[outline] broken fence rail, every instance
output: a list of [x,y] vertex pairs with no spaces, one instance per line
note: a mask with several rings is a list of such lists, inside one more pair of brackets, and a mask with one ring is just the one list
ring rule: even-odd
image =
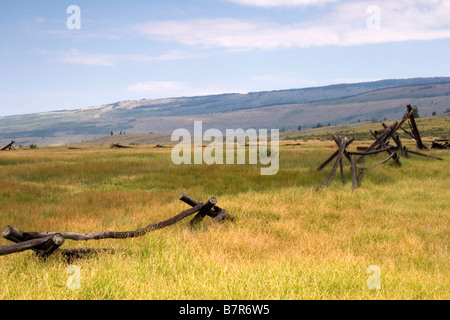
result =
[[191,221],[190,225],[194,226],[199,224],[205,216],[210,216],[213,223],[227,219],[231,219],[225,210],[217,206],[217,199],[212,197],[205,203],[200,202],[184,194],[178,198],[182,201],[190,205],[192,208],[185,210],[169,219],[156,223],[151,224],[143,228],[132,231],[111,231],[91,233],[57,232],[25,232],[11,226],[6,226],[1,233],[2,237],[16,243],[8,245],[0,246],[0,255],[5,255],[30,250],[34,250],[38,257],[44,260],[53,253],[57,251],[67,258],[68,261],[94,253],[105,252],[114,253],[115,250],[106,248],[102,249],[86,248],[69,249],[59,250],[58,248],[63,244],[65,239],[81,241],[105,239],[123,239],[143,236],[149,232],[170,226],[195,213],[198,213]]

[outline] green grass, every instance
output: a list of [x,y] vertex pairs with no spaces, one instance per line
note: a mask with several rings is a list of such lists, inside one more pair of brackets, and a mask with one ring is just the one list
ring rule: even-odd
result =
[[[30,251],[0,257],[0,299],[448,299],[450,290],[448,245],[450,233],[449,225],[450,211],[449,199],[448,150],[430,150],[430,154],[443,157],[442,161],[413,156],[402,160],[404,167],[398,168],[388,163],[366,171],[361,188],[352,192],[348,163],[345,168],[347,182],[344,186],[337,175],[328,188],[314,191],[314,187],[325,181],[331,169],[331,164],[319,173],[316,169],[336,148],[333,141],[310,141],[299,146],[282,146],[280,150],[280,170],[275,176],[260,176],[259,165],[172,165],[169,149],[157,149],[147,146],[121,150],[104,147],[91,147],[81,150],[70,150],[60,147],[4,152],[0,153],[0,226],[12,225],[26,231],[62,231],[87,232],[132,230],[169,218],[189,207],[177,199],[184,192],[203,202],[213,195],[235,220],[208,227],[204,224],[199,228],[191,229],[187,219],[165,229],[154,231],[141,238],[79,242],[67,240],[62,247],[106,247],[118,249],[118,253],[74,261],[81,271],[81,290],[69,290],[66,285],[68,264],[56,255],[41,263]],[[381,268],[381,290],[368,290],[366,283],[369,276],[366,271],[372,264]],[[381,158],[368,158],[366,163],[376,162]],[[0,245],[8,244],[8,240],[0,239]]]

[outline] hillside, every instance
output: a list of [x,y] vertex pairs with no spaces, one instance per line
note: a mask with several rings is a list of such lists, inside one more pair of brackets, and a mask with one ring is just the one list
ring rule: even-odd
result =
[[420,116],[429,116],[434,112],[439,115],[445,112],[450,106],[450,77],[440,78],[421,78],[394,80],[387,80],[350,84],[343,84],[321,87],[240,94],[231,94],[152,100],[124,101],[106,105],[74,110],[68,110],[16,116],[0,117],[0,144],[5,144],[12,139],[16,139],[17,144],[62,145],[109,136],[112,130],[116,136],[121,131],[131,134],[146,134],[150,133],[169,134],[175,129],[180,128],[192,129],[194,120],[203,120],[204,129],[211,127],[223,130],[227,128],[275,128],[293,130],[300,125],[304,128],[310,128],[319,123],[336,125],[375,120],[388,120],[400,118],[407,104],[418,105]]
[[[364,122],[332,126],[323,126],[325,127],[311,129],[286,131],[280,135],[280,139],[287,140],[304,140],[313,139],[330,140],[331,135],[337,135],[350,137],[354,137],[358,140],[373,140],[373,136],[371,135],[369,130],[376,130],[382,128],[380,121],[368,122]],[[423,117],[415,119],[421,136],[425,144],[430,145],[437,138],[450,138],[450,112],[443,115],[428,117]],[[397,133],[404,139],[411,139],[408,135],[402,132]],[[387,122],[387,124],[391,124],[393,122]]]

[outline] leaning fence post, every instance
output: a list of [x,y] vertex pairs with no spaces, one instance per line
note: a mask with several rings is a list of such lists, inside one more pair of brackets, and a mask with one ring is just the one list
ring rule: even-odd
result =
[[355,161],[353,153],[350,157],[351,157],[351,171],[352,185],[353,191],[356,187],[356,166]]
[[357,187],[359,188],[361,185],[361,183],[363,175],[365,169],[361,168],[359,168],[359,173]]
[[328,186],[330,183],[336,171],[343,154],[346,147],[349,143],[348,142],[347,136],[346,138],[345,136],[343,140],[339,140],[339,151],[336,157],[336,159],[335,163],[332,168],[331,172],[325,184],[325,186]]

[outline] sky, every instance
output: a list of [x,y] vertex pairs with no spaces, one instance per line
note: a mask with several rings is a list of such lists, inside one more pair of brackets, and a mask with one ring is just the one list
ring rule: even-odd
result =
[[128,100],[153,99],[237,92],[241,93],[321,86],[330,84],[419,77],[450,76],[450,0],[355,1],[351,0],[166,0],[139,1],[93,0],[49,1],[1,0],[0,5],[0,116],[83,108]]

